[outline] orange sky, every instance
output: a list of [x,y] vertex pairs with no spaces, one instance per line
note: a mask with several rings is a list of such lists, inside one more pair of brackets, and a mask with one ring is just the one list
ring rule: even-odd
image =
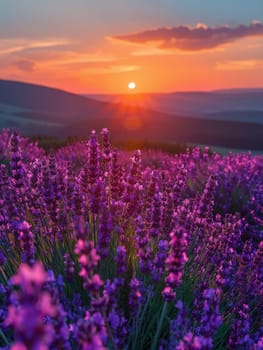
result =
[[[135,81],[137,85],[136,92],[157,92],[195,90],[205,90],[236,87],[262,87],[263,69],[263,59],[258,58],[252,59],[253,55],[257,58],[259,49],[262,50],[262,39],[256,38],[248,38],[210,50],[206,50],[190,52],[158,49],[154,44],[129,44],[105,38],[105,42],[90,53],[85,53],[85,48],[80,47],[74,52],[52,52],[52,42],[45,48],[46,42],[33,42],[29,45],[43,47],[39,50],[29,49],[27,55],[13,64],[7,64],[5,71],[1,73],[1,78],[13,79],[53,86],[80,93],[123,93],[128,91],[127,85],[129,81]],[[20,46],[27,45],[18,43],[7,46],[7,50],[14,50]]]
[[[34,22],[27,26],[27,18],[30,8],[23,15],[19,14],[21,22],[11,25],[18,14],[10,7],[6,22],[0,17],[0,79],[18,80],[51,86],[79,93],[128,93],[127,85],[131,80],[137,83],[136,92],[161,92],[234,88],[263,87],[263,24],[259,21],[255,21],[256,13],[256,0],[252,0],[255,14],[249,21],[243,24],[237,19],[229,23],[217,18],[215,13],[211,12],[212,20],[200,23],[198,19],[204,19],[201,15],[190,23],[186,25],[188,11],[181,20],[179,14],[173,21],[164,10],[160,19],[157,11],[147,17],[125,23],[124,19],[114,22],[115,11],[111,14],[98,12],[108,22],[104,23],[91,18],[88,26],[84,28],[84,20],[80,18],[80,12],[72,13],[77,29],[63,27],[61,22],[59,28],[65,28],[59,31],[51,18],[50,23],[43,20],[47,8],[43,7],[43,16],[39,11],[39,26]],[[68,6],[67,20],[71,14]],[[54,16],[59,14],[59,8],[54,12]],[[112,2],[117,7],[117,0]],[[138,10],[135,5],[134,14]],[[188,4],[194,0],[187,0]],[[243,17],[246,12],[243,8]],[[32,7],[31,11],[37,11]],[[31,16],[28,21],[32,21]]]

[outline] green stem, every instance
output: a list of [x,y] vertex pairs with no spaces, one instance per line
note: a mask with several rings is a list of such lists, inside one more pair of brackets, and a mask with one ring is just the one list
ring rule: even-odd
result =
[[159,337],[162,329],[163,323],[164,318],[166,313],[168,303],[166,301],[163,306],[163,307],[160,318],[158,323],[157,330],[155,334],[154,340],[153,341],[153,345],[151,346],[151,350],[156,350],[157,348]]
[[[3,268],[0,268],[1,275],[3,278],[6,284],[8,283],[8,277],[7,277]],[[12,274],[11,272],[10,275]]]
[[93,237],[94,245],[96,248],[97,243],[96,234],[96,215],[94,214],[92,214],[92,225]]
[[4,341],[7,346],[9,344],[8,340],[5,335],[0,328],[0,336]]
[[131,347],[137,349],[138,349],[137,344],[139,332],[141,331],[142,323],[143,322],[145,321],[144,318],[146,312],[150,299],[149,297],[148,297],[146,302],[143,308],[143,310],[139,318],[139,322],[137,323],[136,321],[136,330],[134,340],[135,338],[135,347]]

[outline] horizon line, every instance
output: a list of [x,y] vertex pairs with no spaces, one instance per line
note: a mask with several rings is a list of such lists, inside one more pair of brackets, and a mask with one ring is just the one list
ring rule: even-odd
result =
[[231,92],[239,91],[241,92],[245,90],[249,91],[250,90],[255,90],[255,93],[258,89],[263,91],[263,86],[245,87],[237,87],[223,88],[211,89],[189,90],[176,90],[152,92],[111,92],[113,93],[107,92],[76,92],[65,89],[59,87],[47,85],[42,83],[27,82],[27,81],[8,79],[4,79],[0,78],[0,81],[12,82],[21,84],[30,85],[47,88],[54,90],[62,91],[67,93],[81,96],[90,95],[117,95],[134,96],[151,94],[152,95],[168,94],[193,93],[204,93],[227,92]]

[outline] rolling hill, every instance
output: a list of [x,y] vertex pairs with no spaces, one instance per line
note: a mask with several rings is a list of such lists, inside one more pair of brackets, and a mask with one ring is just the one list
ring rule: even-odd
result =
[[[239,99],[238,94],[224,92],[227,108],[218,110],[219,100],[215,96],[204,97],[201,93],[181,93],[180,111],[170,106],[175,105],[171,96],[176,94],[167,94],[170,96],[156,95],[161,97],[163,107],[167,103],[166,110],[160,108],[155,110],[154,105],[161,99],[156,98],[155,102],[150,105],[146,103],[134,103],[134,100],[119,97],[118,100],[108,99],[102,102],[95,98],[81,96],[56,89],[42,86],[18,82],[0,80],[0,128],[18,128],[28,135],[47,135],[60,137],[73,136],[87,136],[92,129],[100,129],[107,126],[115,140],[131,139],[147,141],[174,142],[184,142],[204,144],[226,147],[256,150],[263,150],[263,125],[260,121],[262,99],[257,96],[262,96],[262,92],[245,93],[253,95],[250,100],[241,99],[239,109],[237,108]],[[233,103],[230,95],[235,95],[236,107],[234,121],[229,116],[229,104]],[[210,110],[203,111],[200,107],[196,114],[190,111],[189,107],[195,104],[210,106]],[[248,113],[254,112],[253,121],[246,117]],[[154,101],[153,95],[146,95],[147,99]],[[254,110],[250,109],[255,106]],[[177,100],[179,105],[178,95]]]
[[[143,97],[145,98],[137,98],[136,95],[132,96],[132,94],[128,100],[129,104],[134,105],[141,106],[161,112],[169,114],[183,115],[209,119],[215,119],[215,114],[221,115],[219,119],[228,120],[236,120],[240,111],[243,114],[242,121],[244,121],[244,114],[246,114],[246,121],[250,121],[250,116],[255,119],[255,111],[257,114],[257,122],[263,123],[263,89],[233,89],[231,90],[226,90],[206,92],[180,92],[160,94],[148,94]],[[89,98],[93,98],[99,101],[119,103],[125,98],[125,95],[85,95]]]

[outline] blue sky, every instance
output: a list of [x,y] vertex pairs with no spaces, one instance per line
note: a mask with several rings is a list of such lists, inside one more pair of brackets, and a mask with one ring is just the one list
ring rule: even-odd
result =
[[15,37],[19,35],[34,37],[49,35],[55,33],[69,35],[78,35],[82,36],[90,33],[84,33],[85,30],[95,28],[99,33],[103,33],[112,31],[112,34],[122,29],[133,30],[154,26],[172,26],[176,24],[187,24],[192,25],[198,22],[204,22],[209,25],[219,25],[223,24],[236,25],[242,23],[248,23],[253,20],[263,20],[263,4],[262,0],[211,0],[135,0],[131,1],[113,0],[102,0],[98,1],[82,0],[47,0],[43,1],[31,0],[25,0],[21,1],[13,0],[0,0],[0,37]]

